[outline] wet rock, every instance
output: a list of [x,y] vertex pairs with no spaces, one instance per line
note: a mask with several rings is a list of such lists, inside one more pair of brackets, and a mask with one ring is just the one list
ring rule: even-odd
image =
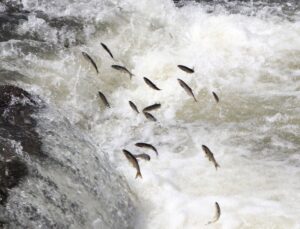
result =
[[16,151],[10,142],[2,138],[0,138],[0,205],[5,205],[9,194],[9,190],[18,185],[21,180],[28,175],[28,170],[26,165],[23,161],[19,159],[16,153]]
[[31,116],[38,107],[36,102],[31,95],[22,89],[11,85],[0,85],[0,204],[5,206],[9,194],[9,190],[18,185],[21,180],[28,175],[28,169],[26,164],[20,157],[16,143],[20,143],[20,147],[21,147],[30,154],[37,155],[41,155],[41,143],[38,135],[34,129],[36,122]]
[[0,136],[19,142],[25,151],[32,155],[40,156],[44,156],[42,153],[40,139],[38,135],[35,130],[36,122],[32,116],[39,106],[33,97],[27,92],[20,88],[14,86],[8,85],[0,85]]
[[95,222],[98,228],[106,229],[133,228],[135,216],[135,205],[133,201],[134,197],[125,180],[116,173],[105,156],[101,156],[97,150],[80,130],[76,128],[58,113],[46,106],[37,98],[20,88],[14,86],[0,85],[0,228],[18,229],[29,228],[92,228]]

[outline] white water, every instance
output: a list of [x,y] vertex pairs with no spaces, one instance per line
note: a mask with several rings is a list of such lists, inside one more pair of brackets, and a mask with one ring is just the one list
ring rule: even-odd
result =
[[[177,9],[171,1],[162,0],[91,1],[69,2],[58,7],[58,2],[41,4],[36,1],[27,0],[24,7],[45,10],[51,15],[68,16],[78,16],[87,21],[83,31],[88,40],[87,46],[76,46],[48,55],[39,56],[19,50],[16,40],[2,46],[1,55],[23,57],[12,63],[7,61],[6,68],[18,70],[28,77],[18,83],[30,91],[38,94],[50,104],[58,107],[71,123],[81,128],[87,135],[91,135],[98,148],[106,152],[118,171],[126,177],[130,186],[139,198],[140,215],[137,219],[136,228],[167,229],[221,228],[231,229],[240,228],[300,228],[300,137],[300,102],[300,19],[296,16],[292,22],[262,11],[256,16],[247,16],[240,14],[230,14],[222,10],[208,14],[204,6],[193,4]],[[20,27],[18,32],[35,31],[44,35],[48,42],[56,42],[56,31],[48,28],[44,21],[33,16]],[[122,153],[123,147],[135,153],[144,152],[151,154],[151,162],[140,161],[143,179],[135,179],[135,172]],[[130,99],[141,109],[156,102],[162,103],[162,108],[152,113],[159,121],[153,123],[134,113],[128,105]],[[109,66],[115,63],[101,47],[99,42],[104,42],[110,49],[120,64],[126,65],[136,76],[130,81],[128,76],[114,70]],[[221,167],[217,171],[204,155],[201,144],[207,145],[213,152]],[[176,78],[181,78],[192,87],[199,102],[195,103],[179,86]],[[153,143],[159,151],[159,158],[153,152],[136,148],[134,144],[139,141]],[[208,226],[204,226],[214,215],[214,201],[220,204],[222,215],[218,222]],[[87,51],[97,63],[100,72],[97,76],[92,66],[81,56],[81,51]],[[97,94],[98,89],[103,92],[111,103],[112,109],[105,109]],[[144,75],[154,81],[163,90],[155,92],[143,82]],[[195,74],[189,75],[176,68],[177,63],[195,68]],[[220,96],[220,103],[216,104],[210,91],[214,91]]]

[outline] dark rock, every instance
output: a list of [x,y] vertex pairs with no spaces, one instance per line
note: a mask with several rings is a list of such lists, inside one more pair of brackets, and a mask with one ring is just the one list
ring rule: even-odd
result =
[[36,122],[32,116],[33,112],[37,110],[39,106],[33,97],[28,93],[22,89],[14,86],[8,85],[0,85],[0,136],[16,141],[21,143],[23,150],[32,155],[42,156],[41,145],[40,139],[38,135],[35,130]]
[[32,114],[36,111],[39,106],[30,94],[22,89],[11,85],[0,85],[0,204],[5,205],[9,194],[9,190],[18,185],[21,180],[28,175],[28,169],[26,164],[20,157],[17,144],[13,143],[20,143],[20,147],[30,155],[39,156],[44,156],[41,152],[41,144],[39,136],[35,131],[36,121],[32,118]]
[[9,189],[10,189],[18,185],[22,178],[26,177],[28,174],[28,170],[26,165],[23,161],[19,159],[16,153],[16,149],[6,140],[2,138],[0,138],[0,203],[1,205],[5,205],[6,201],[7,201]]
[[73,127],[61,114],[47,108],[36,98],[22,89],[14,86],[0,86],[0,228],[16,229],[31,228],[57,228],[61,229],[68,228],[92,228],[95,221],[98,228],[108,229],[133,228],[135,216],[135,209],[132,194],[124,179],[116,174],[105,157],[98,154],[97,150],[85,137],[79,129]]
[[[28,100],[24,102],[30,102],[29,106],[34,105],[36,105],[36,103],[30,94],[24,90],[20,88],[10,85],[0,85],[0,89],[1,93],[0,98],[0,107],[7,107],[11,105],[16,105],[21,104],[22,106],[22,102],[21,100],[25,99]],[[18,99],[15,101],[13,101],[14,98]]]

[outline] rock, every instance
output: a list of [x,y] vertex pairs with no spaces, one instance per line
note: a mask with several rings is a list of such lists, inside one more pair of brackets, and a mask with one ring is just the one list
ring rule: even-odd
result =
[[96,221],[98,228],[106,229],[133,228],[136,216],[134,197],[124,178],[117,174],[105,155],[97,149],[86,134],[71,124],[60,112],[43,105],[39,98],[33,96],[22,89],[11,85],[0,86],[0,227],[16,229],[34,228],[92,228]]
[[19,159],[14,148],[11,144],[11,143],[6,140],[2,138],[0,138],[0,205],[5,205],[8,197],[8,194],[9,190],[18,185],[21,180],[28,175],[28,170],[26,165],[23,161]]
[[0,85],[0,136],[19,142],[25,151],[32,155],[40,156],[44,156],[41,150],[41,144],[40,139],[38,135],[35,130],[36,122],[32,116],[32,115],[39,107],[39,106],[33,97],[28,93],[22,89],[14,86],[8,85]]
[[9,190],[18,185],[21,180],[28,175],[28,171],[26,163],[21,159],[18,150],[14,144],[16,142],[20,142],[22,148],[30,154],[37,155],[43,155],[41,152],[41,143],[38,135],[34,129],[36,122],[31,116],[38,107],[37,103],[29,93],[20,88],[10,85],[0,85],[0,204],[5,205],[9,194]]

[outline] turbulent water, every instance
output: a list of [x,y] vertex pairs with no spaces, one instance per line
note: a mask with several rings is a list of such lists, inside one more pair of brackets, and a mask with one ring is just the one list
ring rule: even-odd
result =
[[[64,146],[75,146],[82,150],[82,155],[75,159],[88,168],[92,158],[86,158],[81,141],[88,141],[88,145],[97,152],[107,156],[112,165],[105,168],[113,169],[126,178],[128,184],[137,197],[138,214],[134,219],[135,228],[168,229],[223,228],[265,228],[300,229],[300,38],[300,9],[297,1],[264,3],[260,2],[180,2],[175,5],[171,0],[112,0],[55,0],[23,0],[24,18],[12,23],[12,27],[0,44],[0,66],[2,72],[11,72],[1,76],[1,82],[17,85],[37,95],[59,113],[40,114],[40,131],[46,142],[55,153]],[[134,153],[149,153],[151,161],[139,161],[143,179],[135,179],[135,170],[129,163],[122,152],[124,148]],[[151,113],[159,120],[153,123],[140,114],[136,114],[127,103],[131,99],[139,109],[154,103],[162,103],[162,108]],[[58,119],[67,120],[67,129],[82,137],[65,137],[51,138],[51,133],[43,131],[47,125],[61,136],[66,136],[64,122],[54,122]],[[202,145],[209,146],[220,166],[217,171],[203,153]],[[152,151],[135,147],[135,142],[150,142],[159,150],[158,158]],[[184,80],[193,90],[198,102],[194,101],[178,84],[177,78]],[[215,201],[221,206],[221,217],[215,224],[204,226],[213,217]],[[131,81],[128,75],[111,68],[112,64],[125,65],[134,75]],[[82,56],[81,51],[87,52],[95,61],[99,69],[98,75],[91,64]],[[104,92],[112,108],[105,108],[98,95],[98,91]],[[161,90],[157,92],[145,84],[143,77],[150,78]],[[188,74],[177,68],[178,63],[195,69],[195,74]],[[113,53],[115,62],[101,46],[100,42],[105,43]],[[94,201],[89,199],[86,203],[88,209],[94,210]],[[212,91],[216,92],[220,99],[218,104],[214,99]],[[86,176],[91,176],[96,168],[91,166]],[[0,11],[5,12],[6,8],[0,2]],[[97,213],[93,212],[89,219],[96,219]],[[97,228],[97,221],[90,223]]]

